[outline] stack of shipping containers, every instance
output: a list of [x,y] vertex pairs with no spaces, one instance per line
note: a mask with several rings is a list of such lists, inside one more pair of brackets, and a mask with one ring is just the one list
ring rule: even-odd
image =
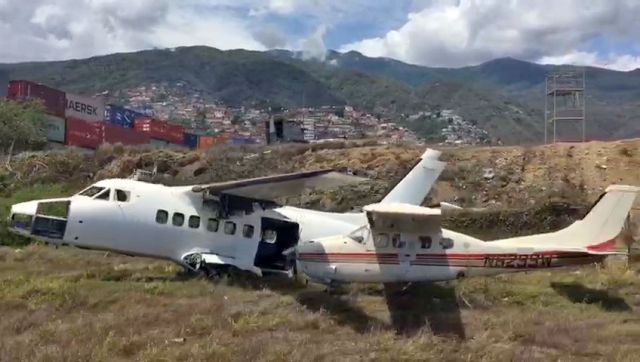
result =
[[98,148],[104,141],[104,128],[105,102],[103,97],[89,97],[66,93],[66,107],[65,111],[66,123],[66,145],[92,149]]
[[184,143],[184,129],[182,126],[159,120],[146,116],[140,116],[135,119],[134,124],[134,128],[139,132],[143,132],[149,136],[151,144],[163,146],[170,144],[183,145]]
[[228,138],[222,135],[214,136],[185,131],[184,127],[154,118],[138,112],[113,104],[106,105],[103,97],[91,97],[67,93],[44,85],[24,80],[5,81],[8,85],[3,86],[3,73],[0,72],[0,88],[8,89],[7,98],[20,101],[40,100],[45,107],[46,115],[47,139],[51,142],[84,148],[95,149],[104,143],[129,145],[150,144],[164,146],[171,144],[179,145],[198,150],[205,150],[215,146],[229,143],[234,144],[247,144],[252,142],[245,138]]
[[56,89],[32,82],[23,80],[19,80],[9,82],[7,98],[15,100],[24,101],[38,100],[43,104],[46,113],[45,118],[48,139],[53,142],[61,143],[65,143],[65,93]]
[[229,140],[223,135],[219,135],[215,136],[199,134],[199,133],[193,131],[189,132],[184,132],[184,145],[191,149],[206,150],[215,146],[226,144]]
[[104,142],[113,144],[118,142],[129,145],[148,144],[150,140],[147,134],[134,130],[134,122],[137,117],[142,117],[142,114],[126,108],[111,104],[107,106],[104,130]]

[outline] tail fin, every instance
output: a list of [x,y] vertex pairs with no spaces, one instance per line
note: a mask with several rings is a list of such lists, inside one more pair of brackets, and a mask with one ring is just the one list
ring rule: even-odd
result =
[[567,242],[571,244],[579,243],[589,252],[593,254],[608,254],[622,252],[626,252],[628,247],[623,238],[619,237],[638,193],[640,193],[640,187],[620,185],[612,185],[607,188],[605,192],[583,219],[560,231],[568,236]]
[[427,149],[421,157],[421,159],[403,179],[386,195],[380,203],[401,203],[415,205],[420,205],[423,201],[447,163],[437,160],[442,152],[431,149]]

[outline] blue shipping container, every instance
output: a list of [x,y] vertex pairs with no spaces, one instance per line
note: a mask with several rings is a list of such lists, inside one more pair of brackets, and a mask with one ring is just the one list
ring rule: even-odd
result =
[[198,146],[198,140],[199,136],[195,134],[185,132],[184,135],[184,145],[190,148],[191,149],[196,149]]
[[112,105],[108,105],[106,111],[106,120],[110,123],[118,125],[122,127],[130,128],[134,128],[134,120],[138,117],[143,116],[143,114],[120,106]]
[[254,140],[250,138],[238,137],[232,137],[229,142],[230,144],[235,145],[245,145],[254,144],[255,142]]

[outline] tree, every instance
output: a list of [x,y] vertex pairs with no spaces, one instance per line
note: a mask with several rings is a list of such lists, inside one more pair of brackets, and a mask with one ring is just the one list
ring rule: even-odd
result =
[[207,123],[207,115],[208,111],[206,107],[202,107],[197,109],[196,112],[194,119],[194,126],[197,130],[201,131],[205,131],[209,129],[210,128],[208,124]]
[[21,103],[8,100],[0,100],[0,153],[6,152],[27,150],[34,149],[41,149],[46,143],[46,124],[44,114],[44,108],[41,103],[35,102]]

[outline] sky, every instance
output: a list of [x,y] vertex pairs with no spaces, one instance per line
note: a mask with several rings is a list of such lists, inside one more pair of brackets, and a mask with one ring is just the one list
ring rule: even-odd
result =
[[344,52],[354,50],[369,56],[392,58],[409,63],[428,66],[455,67],[474,65],[500,57],[509,57],[541,63],[590,65],[625,71],[640,68],[640,0],[301,0],[0,0],[0,63],[45,60],[59,60],[146,49],[196,45],[205,45],[223,49],[248,49],[252,50],[287,49],[299,51],[307,58],[324,59],[328,48]]

